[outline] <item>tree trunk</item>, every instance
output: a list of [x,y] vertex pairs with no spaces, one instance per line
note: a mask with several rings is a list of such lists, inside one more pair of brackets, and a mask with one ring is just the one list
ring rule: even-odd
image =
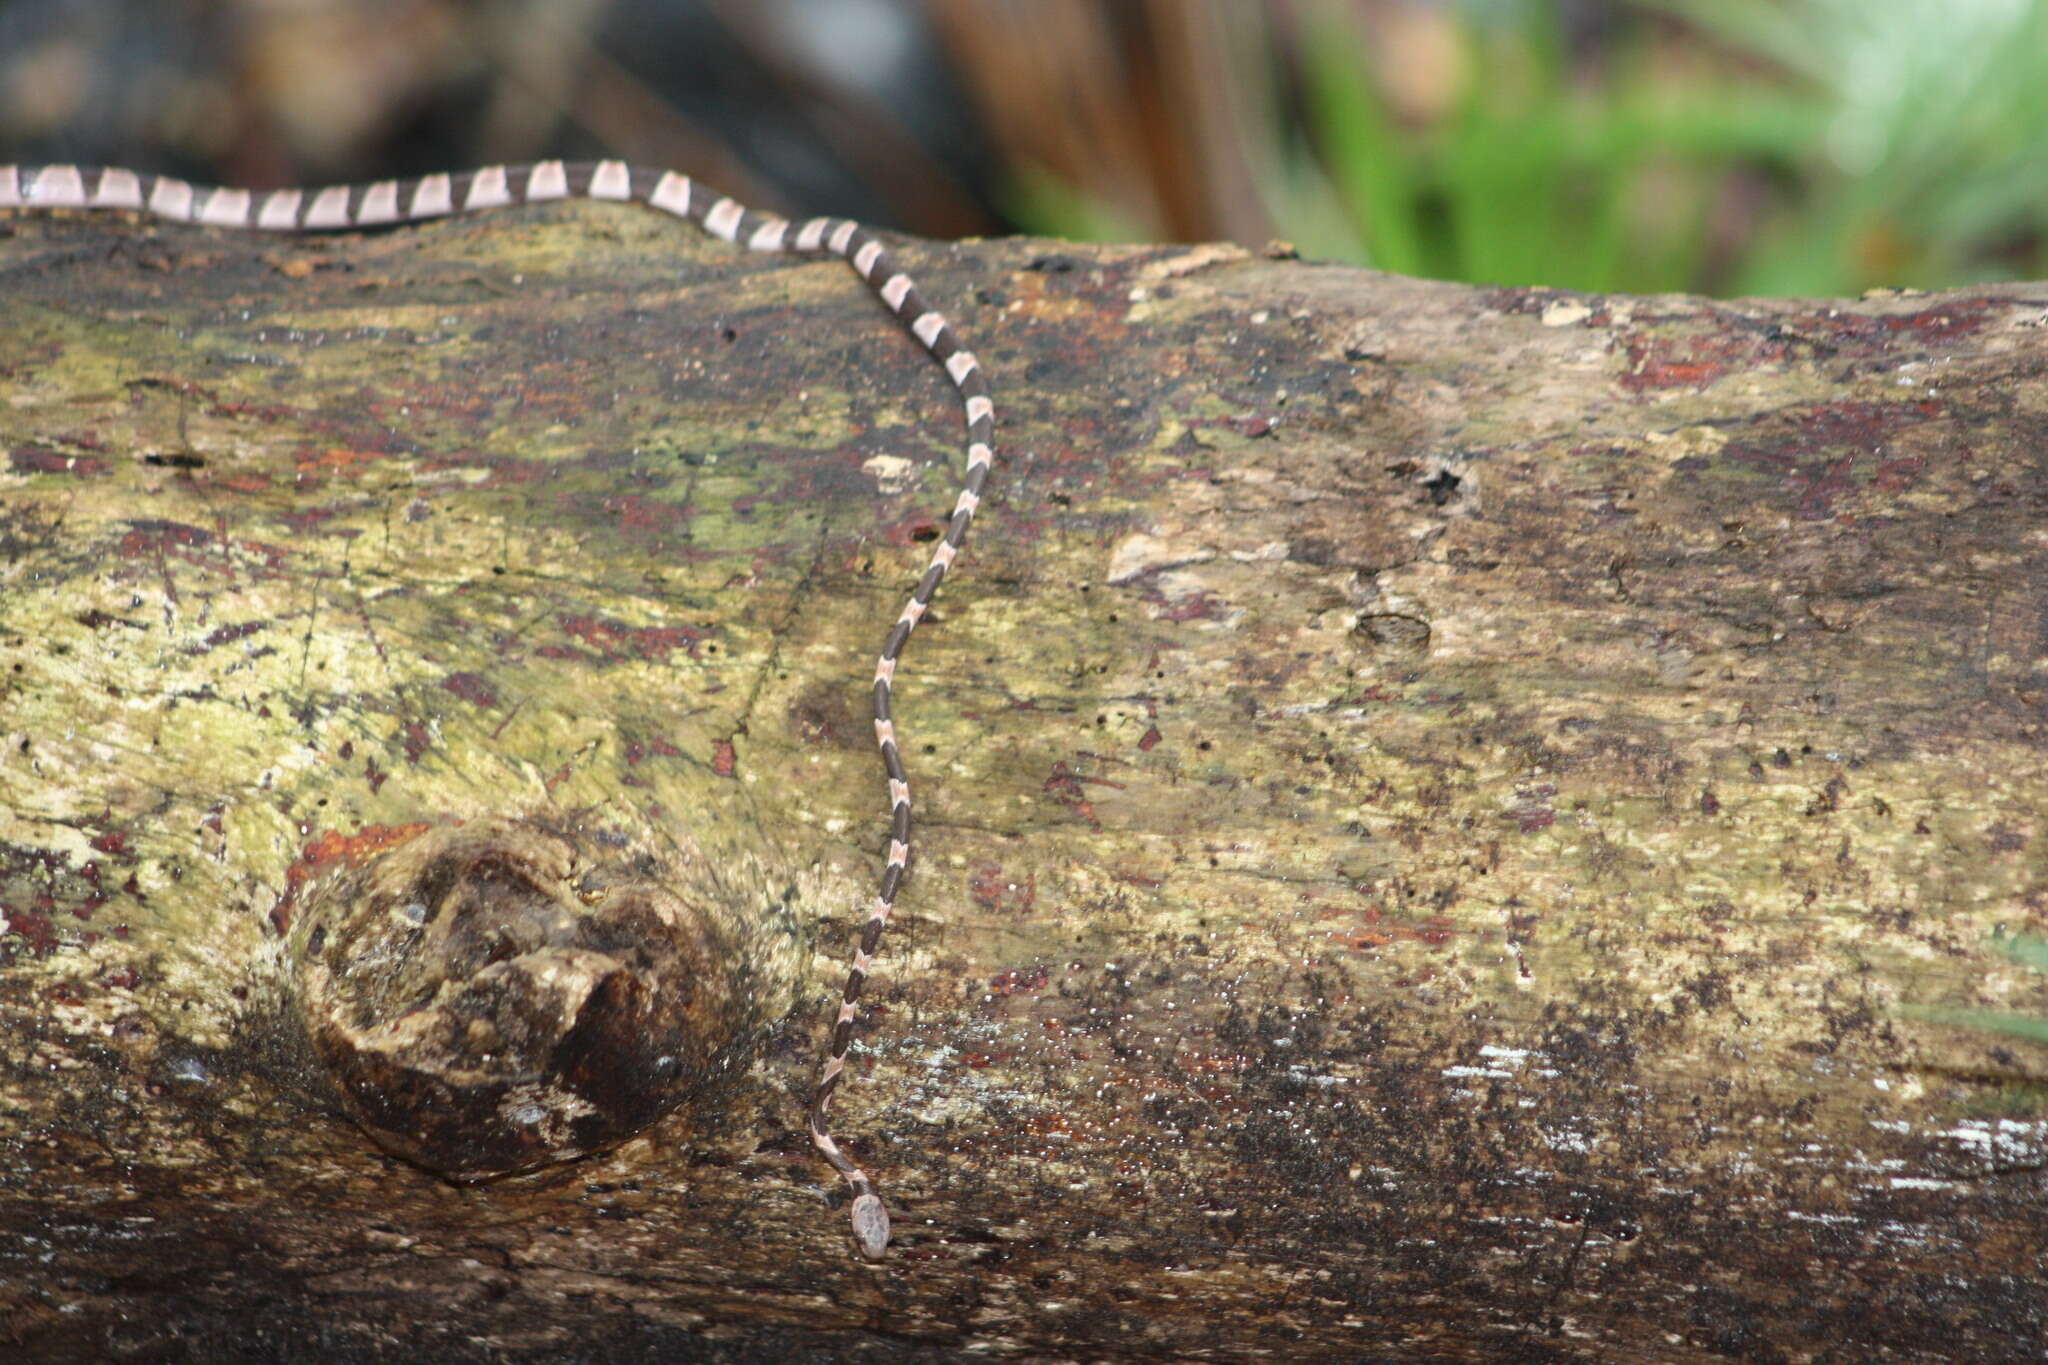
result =
[[1619,298],[1434,284],[1217,247],[909,246],[905,259],[990,372],[1002,450],[975,536],[899,670],[895,710],[920,817],[912,876],[876,967],[836,1124],[896,1213],[897,1244],[873,1267],[851,1252],[841,1190],[809,1148],[802,1114],[888,826],[866,709],[873,658],[952,503],[962,429],[952,386],[840,265],[751,256],[629,207],[516,210],[358,239],[281,240],[97,219],[16,218],[0,240],[0,739],[0,1356],[41,1360],[1350,1359],[1662,1361],[2036,1359],[2048,1344],[2048,1067],[2039,1049],[1900,1012],[1913,1003],[2048,1012],[2048,987],[1999,952],[1993,934],[2048,927],[2048,287],[1833,302]]

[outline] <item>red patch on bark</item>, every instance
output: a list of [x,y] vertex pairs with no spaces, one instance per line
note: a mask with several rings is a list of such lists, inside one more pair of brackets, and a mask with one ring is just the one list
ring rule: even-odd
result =
[[649,742],[643,742],[636,739],[627,741],[625,756],[629,766],[636,766],[651,756],[670,757],[682,757],[682,751],[667,740],[658,738]]
[[1035,904],[1035,874],[1029,874],[1021,881],[1011,880],[996,864],[982,864],[975,867],[970,874],[969,888],[971,898],[978,907],[987,912],[1023,915],[1029,913]]
[[286,870],[286,891],[269,913],[270,924],[281,935],[288,931],[295,902],[303,885],[324,870],[337,864],[356,866],[425,832],[430,826],[424,823],[366,826],[351,835],[332,830],[322,833],[302,848],[299,859]]
[[1556,813],[1552,805],[1558,791],[1554,784],[1544,783],[1530,788],[1520,789],[1515,793],[1517,804],[1507,815],[1522,833],[1534,833],[1550,827],[1556,821]]
[[205,549],[215,544],[212,533],[200,527],[159,520],[137,520],[130,523],[131,529],[125,533],[118,545],[118,552],[126,557],[153,556],[176,550]]
[[1083,784],[1101,785],[1121,790],[1123,785],[1102,779],[1082,776],[1070,769],[1065,761],[1055,761],[1052,771],[1043,784],[1043,790],[1053,797],[1055,801],[1074,810],[1080,817],[1095,826],[1097,822],[1092,807],[1083,790]]
[[596,616],[561,617],[562,628],[569,636],[596,651],[599,657],[608,661],[626,658],[636,658],[649,661],[662,661],[674,650],[683,650],[694,659],[703,633],[691,627],[634,627]]
[[1731,367],[1748,367],[1782,361],[1788,349],[1783,342],[1762,340],[1746,334],[1731,336],[1707,335],[1633,335],[1627,340],[1628,368],[1620,380],[1621,387],[1632,393],[1677,388],[1704,388],[1719,380]]
[[1045,989],[1049,981],[1048,971],[1042,966],[1026,969],[1014,969],[1002,972],[991,978],[989,986],[990,994],[1005,997],[1021,993],[1034,993]]
[[482,675],[472,672],[457,672],[446,677],[442,683],[442,687],[464,700],[484,709],[492,709],[498,706],[499,698],[492,686]]
[[2017,305],[2018,301],[1980,297],[1953,301],[1940,308],[1893,315],[1873,316],[1861,313],[1835,312],[1802,315],[1788,320],[1806,336],[1823,335],[1838,345],[1860,341],[1872,343],[1879,350],[1900,334],[1922,343],[1946,342],[1974,334],[1989,322],[1991,312],[2005,313]]
[[103,476],[111,470],[108,462],[91,456],[67,455],[37,444],[14,449],[10,453],[11,471],[17,474],[62,474],[84,477]]
[[403,745],[408,763],[416,765],[425,752],[433,746],[431,736],[424,723],[417,721],[410,721],[405,724],[403,735]]
[[712,769],[716,775],[729,778],[735,775],[737,763],[735,748],[731,740],[722,740],[715,746],[712,764]]
[[[1882,458],[1884,445],[1900,433],[1947,415],[1948,408],[1936,399],[1900,403],[1842,402],[1817,405],[1795,415],[1787,432],[1782,422],[1765,423],[1725,447],[1719,456],[1733,464],[1780,475],[1796,496],[1796,512],[1801,520],[1816,521],[1839,515],[1839,501],[1858,492],[1864,483],[1856,477],[1856,461],[1876,452]],[[1881,460],[1867,482],[1884,492],[1898,491],[1916,484],[1925,465],[1924,457],[1916,456]]]
[[1916,455],[1883,461],[1879,465],[1872,479],[1873,486],[1882,491],[1895,493],[1907,491],[1919,485],[1928,463],[1925,457]]
[[[1354,923],[1325,932],[1327,938],[1355,952],[1371,951],[1405,940],[1432,946],[1443,946],[1455,936],[1458,926],[1441,916],[1432,916],[1411,922],[1392,919],[1378,904],[1356,913]],[[1319,911],[1318,919],[1342,918],[1352,914],[1341,907],[1332,906]]]
[[664,533],[680,529],[688,520],[686,510],[679,505],[639,495],[627,495],[606,500],[606,509],[614,513],[622,530],[641,533]]
[[298,865],[310,869],[341,862],[359,865],[371,857],[410,840],[431,827],[425,823],[408,823],[399,825],[379,825],[365,826],[352,835],[333,830],[322,833],[302,849]]
[[1158,620],[1178,621],[1221,619],[1227,612],[1226,605],[1205,591],[1201,591],[1166,606],[1158,614]]
[[1940,400],[1924,399],[1906,403],[1885,403],[1849,401],[1817,405],[1798,417],[1798,430],[1801,437],[1817,445],[1844,445],[1865,449],[1903,430],[1943,416],[1948,409]]

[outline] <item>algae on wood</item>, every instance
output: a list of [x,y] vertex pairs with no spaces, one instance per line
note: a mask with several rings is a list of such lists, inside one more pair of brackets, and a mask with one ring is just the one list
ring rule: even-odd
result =
[[[1998,1359],[2048,1345],[2040,1052],[1894,1012],[1904,1002],[2048,1011],[2048,993],[1990,942],[2048,922],[2048,287],[1829,303],[1642,299],[1444,286],[1215,248],[916,247],[906,259],[991,372],[1003,452],[975,538],[900,670],[897,710],[921,817],[917,864],[881,962],[837,1124],[898,1213],[889,1261],[861,1265],[801,1114],[885,825],[865,706],[873,652],[928,553],[960,467],[953,391],[841,266],[749,257],[631,208],[562,205],[339,241],[285,241],[99,220],[14,219],[0,240],[0,916],[0,1344],[51,1360],[133,1356],[789,1359],[801,1351],[1064,1358]],[[288,938],[296,888],[430,826],[535,818],[735,881],[734,902],[791,907],[757,964],[762,1025],[721,1087],[605,1155],[461,1188],[380,1152],[339,1113],[293,1025]]]

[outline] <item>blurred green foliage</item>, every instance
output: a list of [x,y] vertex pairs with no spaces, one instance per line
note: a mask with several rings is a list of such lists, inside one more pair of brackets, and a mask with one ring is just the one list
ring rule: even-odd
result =
[[[1914,1005],[1901,1007],[1901,1012],[1910,1017],[2000,1033],[2035,1043],[2048,1045],[2048,1017],[1988,1009]],[[2037,973],[2048,974],[2048,939],[2020,935],[1998,937],[1994,944],[2005,956]]]
[[1399,127],[1391,117],[1354,35],[1327,8],[1310,21],[1315,28],[1302,50],[1312,137],[1358,229],[1360,250],[1352,258],[1403,273],[1498,284],[1543,284],[1597,291],[1651,292],[1701,287],[1707,257],[1709,213],[1717,181],[1745,161],[1764,163],[1814,139],[1821,120],[1811,100],[1758,83],[1734,97],[1701,81],[1691,91],[1667,89],[1640,50],[1623,41],[1609,53],[1611,69],[1589,84],[1574,72],[1552,8],[1530,4],[1492,8],[1492,18],[1465,24],[1468,78],[1435,126]]
[[[1353,7],[1336,0],[1307,0],[1266,24],[1276,89],[1254,95],[1288,111],[1243,132],[1277,230],[1309,251],[1410,274],[1487,283],[1540,284],[1598,291],[1846,296],[1877,286],[1937,288],[1991,279],[2048,277],[2048,0],[1648,0],[1608,6],[1600,29],[1569,42],[1559,5],[1538,0],[1466,0],[1429,12],[1453,34],[1457,59],[1442,98],[1420,115],[1389,98],[1389,77],[1411,54],[1377,49]],[[1103,220],[1042,184],[1024,189],[1019,217],[1041,231],[1078,233]]]
[[[1899,1012],[1911,1019],[1932,1019],[1937,1023],[1953,1023],[1969,1029],[1984,1029],[2048,1047],[2048,1017],[2015,1013],[2001,1009],[1957,1009],[1948,1005],[1904,1005]],[[2048,940],[2020,935],[1999,935],[1993,942],[1997,950],[2021,966],[2048,975]]]
[[1735,283],[1746,293],[1835,292],[1882,284],[1940,287],[1984,280],[2048,275],[2048,0],[1673,0],[1672,8],[1739,51],[1767,59],[1792,76],[1823,118],[1818,140],[1789,140],[1778,160],[1799,175],[1798,194],[1755,237]]

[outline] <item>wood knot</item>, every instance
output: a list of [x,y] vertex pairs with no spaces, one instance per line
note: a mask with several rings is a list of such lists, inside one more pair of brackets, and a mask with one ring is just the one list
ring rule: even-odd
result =
[[627,1138],[723,1070],[748,1027],[749,970],[730,911],[656,861],[573,830],[545,828],[533,821],[482,820],[429,830],[306,888],[291,930],[296,992],[312,1049],[331,1077],[341,1105],[380,1145],[422,1166],[457,1180],[480,1179],[586,1154]]

